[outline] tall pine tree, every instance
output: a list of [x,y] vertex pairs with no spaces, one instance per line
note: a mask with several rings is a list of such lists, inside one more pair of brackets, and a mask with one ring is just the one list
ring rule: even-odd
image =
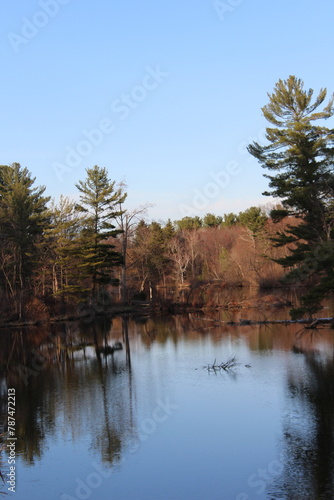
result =
[[266,129],[267,145],[262,146],[255,142],[248,147],[248,151],[257,159],[263,167],[274,173],[274,175],[265,175],[269,180],[269,185],[272,190],[263,194],[280,198],[283,206],[281,210],[274,210],[270,213],[274,221],[279,221],[289,216],[297,217],[301,223],[287,226],[287,230],[278,234],[274,241],[277,246],[288,245],[291,254],[277,261],[288,270],[286,281],[294,283],[312,282],[313,286],[303,299],[301,308],[292,312],[296,316],[305,313],[312,314],[321,308],[321,301],[334,290],[333,206],[334,184],[333,158],[334,152],[334,135],[333,130],[316,123],[320,120],[324,120],[334,116],[333,98],[321,109],[327,94],[326,89],[321,89],[318,95],[313,100],[313,89],[305,90],[303,81],[291,75],[286,81],[279,80],[272,94],[268,94],[270,102],[262,108],[265,118],[275,127]]
[[82,230],[79,243],[81,256],[80,271],[85,276],[90,277],[92,285],[92,294],[95,299],[100,285],[113,284],[117,284],[117,280],[114,277],[112,271],[115,266],[121,265],[122,261],[122,254],[116,251],[112,241],[120,233],[120,229],[115,229],[115,218],[120,215],[120,211],[118,207],[124,202],[126,195],[121,189],[116,189],[115,182],[109,179],[107,169],[96,166],[86,169],[87,177],[85,181],[80,181],[76,186],[80,192],[80,204],[77,205],[77,210],[84,215],[84,226]]
[[35,178],[33,178],[27,168],[22,168],[17,162],[9,166],[0,166],[0,225],[2,241],[1,269],[6,291],[13,301],[19,318],[24,318],[25,312],[25,302],[32,289],[32,276],[38,265],[39,242],[49,224],[49,215],[46,205],[50,198],[42,196],[46,187],[34,187]]

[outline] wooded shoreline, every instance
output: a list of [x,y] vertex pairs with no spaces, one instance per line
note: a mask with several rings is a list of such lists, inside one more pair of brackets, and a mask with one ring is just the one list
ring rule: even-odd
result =
[[[10,329],[31,327],[49,324],[73,322],[77,321],[90,322],[99,317],[129,316],[133,317],[152,316],[169,314],[174,315],[187,314],[222,310],[226,310],[226,306],[216,306],[200,307],[188,306],[184,304],[172,304],[173,307],[164,307],[160,304],[151,304],[143,303],[134,305],[117,305],[108,308],[102,311],[94,311],[94,316],[92,319],[92,309],[87,309],[86,313],[63,315],[40,319],[23,321],[10,321],[0,322],[0,329]],[[284,325],[297,324],[301,324],[308,325],[304,328],[314,329],[322,325],[329,325],[334,329],[334,317],[318,317],[295,319],[272,319],[257,320],[245,318],[235,321],[227,321],[211,318],[203,317],[199,320],[210,322],[212,327],[218,327],[222,325],[237,326],[271,325],[278,324]],[[277,305],[273,307],[276,309],[281,306]],[[249,307],[244,308],[249,310]],[[255,309],[260,310],[260,308]]]

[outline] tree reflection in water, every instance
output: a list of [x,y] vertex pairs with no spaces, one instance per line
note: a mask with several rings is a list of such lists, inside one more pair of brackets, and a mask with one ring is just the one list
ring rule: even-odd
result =
[[298,348],[299,354],[303,355],[305,363],[305,370],[299,372],[291,366],[287,376],[287,383],[289,407],[284,418],[283,449],[284,472],[277,481],[271,493],[273,498],[284,498],[281,496],[275,496],[275,491],[283,492],[285,498],[296,500],[327,500],[334,497],[334,355],[328,356],[316,351],[305,350]]
[[[154,408],[155,398],[166,390],[155,391],[156,380],[172,392],[194,390],[194,399],[189,398],[176,417],[182,426],[176,426],[170,421],[173,437],[184,432],[184,422],[194,422],[202,408],[202,399],[216,403],[217,394],[212,387],[224,393],[224,407],[230,407],[241,420],[247,430],[253,428],[238,391],[254,391],[254,400],[261,410],[252,408],[258,419],[257,428],[272,427],[265,412],[262,421],[261,406],[266,410],[268,401],[274,405],[272,417],[278,416],[271,429],[274,434],[270,456],[283,462],[276,470],[283,470],[281,475],[271,473],[263,498],[273,499],[310,500],[334,498],[333,479],[333,448],[334,383],[333,330],[321,331],[322,337],[311,337],[310,332],[302,337],[294,335],[301,325],[267,327],[263,325],[221,325],[219,313],[212,319],[202,313],[186,315],[151,318],[106,318],[88,323],[53,326],[51,334],[45,327],[32,330],[2,332],[0,400],[2,415],[6,412],[7,387],[15,386],[17,397],[17,450],[26,464],[32,465],[39,460],[47,466],[57,453],[58,446],[74,449],[76,458],[83,456],[87,463],[103,461],[106,467],[116,466],[121,473],[130,474],[127,464],[117,467],[139,440],[143,421],[140,417],[149,415],[147,408]],[[214,360],[216,355],[225,359],[231,350],[243,362],[252,361],[252,370],[239,370],[237,383],[229,384],[229,378],[205,380],[201,371],[194,369]],[[245,463],[236,462],[231,479],[237,485],[248,477],[248,457],[253,453],[251,432],[251,441],[239,443]],[[231,450],[213,447],[211,469]],[[117,341],[122,341],[125,350],[111,354],[109,348]],[[152,451],[164,434],[163,428],[150,443]],[[198,421],[210,440],[211,434],[203,420]],[[236,428],[232,416],[229,429],[232,436]],[[131,368],[130,343],[132,350],[135,379]],[[272,391],[268,396],[268,366]],[[252,489],[249,498],[254,498],[260,493]],[[282,446],[282,452],[275,455],[277,443]],[[262,466],[262,453],[260,448],[257,461]],[[190,475],[193,457],[189,455],[188,459]],[[190,419],[188,405],[195,410]],[[201,383],[194,389],[194,377]],[[157,456],[152,452],[154,464]],[[220,420],[215,429],[220,430]],[[237,399],[241,407],[235,407]],[[40,361],[35,357],[42,354]]]
[[69,435],[73,443],[84,435],[91,436],[90,448],[96,451],[105,463],[111,465],[119,461],[124,448],[134,437],[136,433],[133,415],[134,393],[130,360],[129,342],[127,342],[126,357],[122,352],[109,355],[101,354],[101,347],[105,346],[112,328],[112,321],[105,318],[90,324],[57,325],[53,330],[52,334],[44,328],[28,330],[2,332],[2,350],[0,356],[1,380],[0,409],[2,417],[6,415],[6,405],[7,387],[16,387],[16,417],[17,452],[27,464],[33,464],[42,457],[46,444],[46,437],[55,436],[61,432],[63,436]]

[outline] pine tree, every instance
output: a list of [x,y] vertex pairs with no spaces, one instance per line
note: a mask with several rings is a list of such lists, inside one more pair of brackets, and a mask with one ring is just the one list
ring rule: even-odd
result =
[[263,194],[280,198],[284,208],[270,212],[274,221],[279,221],[289,216],[297,217],[301,223],[294,225],[289,225],[286,231],[278,233],[274,241],[277,246],[288,245],[290,252],[288,256],[277,261],[289,271],[286,277],[287,282],[301,282],[312,279],[315,284],[303,300],[303,307],[294,312],[295,316],[305,312],[311,314],[320,309],[322,299],[334,290],[333,262],[333,206],[334,184],[333,159],[334,149],[334,134],[332,130],[321,125],[316,125],[315,121],[329,119],[334,113],[332,97],[322,110],[317,109],[324,103],[327,93],[326,89],[321,89],[317,97],[313,100],[313,89],[305,90],[303,81],[291,75],[287,80],[277,82],[273,93],[269,94],[269,103],[261,109],[265,117],[275,128],[266,128],[267,145],[262,146],[255,142],[248,147],[249,152],[257,159],[263,167],[275,173],[275,175],[265,175],[269,180],[270,191]]
[[178,230],[198,229],[198,228],[202,227],[203,224],[201,219],[199,216],[189,217],[191,216],[186,216],[179,220],[175,221],[175,225],[177,226]]
[[211,213],[207,213],[203,218],[203,226],[206,227],[218,227],[222,224],[223,220],[224,219],[220,216],[217,216]]
[[223,214],[223,219],[221,225],[223,227],[227,227],[236,225],[238,222],[238,215],[233,213]]
[[169,260],[167,256],[167,249],[168,241],[164,232],[160,224],[156,222],[153,222],[148,226],[144,220],[140,220],[137,226],[133,244],[133,250],[138,276],[141,282],[140,291],[143,291],[144,287],[147,282],[155,283],[156,284],[160,282],[165,283],[166,275],[168,268]]
[[168,261],[168,259],[166,256],[166,242],[163,230],[160,223],[154,221],[149,225],[150,231],[148,242],[147,263],[149,271],[149,275],[152,281],[157,282],[165,280],[165,272]]
[[61,196],[57,205],[53,200],[50,211],[51,219],[50,229],[47,231],[49,251],[51,255],[49,260],[52,288],[52,292],[54,296],[60,296],[64,299],[69,296],[79,300],[85,296],[89,290],[82,281],[82,274],[78,273],[78,269],[81,263],[80,234],[83,222],[82,216],[76,209],[76,204],[67,197]]
[[255,206],[249,208],[244,211],[239,213],[238,218],[238,222],[242,225],[246,227],[255,235],[259,233],[263,230],[267,220],[268,219],[266,215],[260,207],[253,207]]
[[168,242],[175,234],[176,233],[175,228],[170,218],[169,220],[168,218],[167,222],[163,228],[163,232],[166,242]]
[[92,294],[95,299],[99,285],[114,284],[119,282],[113,277],[112,272],[113,267],[121,265],[122,261],[122,253],[115,251],[115,246],[111,242],[122,231],[115,228],[114,222],[116,217],[120,215],[120,210],[116,208],[125,201],[126,195],[122,190],[115,188],[115,182],[109,179],[107,169],[95,166],[91,168],[86,169],[87,177],[85,181],[80,181],[76,186],[80,192],[80,204],[77,205],[77,210],[84,214],[84,227],[82,230],[79,243],[81,256],[81,263],[79,269],[84,276],[90,276],[92,283]]
[[50,198],[42,196],[46,187],[33,187],[35,180],[27,168],[22,168],[17,162],[9,166],[0,166],[0,225],[2,236],[3,251],[2,256],[2,273],[10,295],[14,300],[19,318],[24,318],[24,310],[25,300],[31,287],[31,279],[38,264],[39,242],[49,224],[49,215],[46,205]]

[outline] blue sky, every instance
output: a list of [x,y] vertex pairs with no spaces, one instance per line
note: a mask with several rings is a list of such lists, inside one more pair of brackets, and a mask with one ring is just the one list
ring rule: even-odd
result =
[[245,151],[245,145],[255,139],[262,143],[266,124],[261,111],[279,78],[286,79],[291,73],[303,79],[307,88],[327,87],[329,94],[334,91],[333,66],[334,33],[333,29],[334,5],[332,0],[224,0],[117,1],[112,0],[9,0],[2,2],[0,21],[2,79],[0,83],[0,94],[2,115],[0,164],[20,163],[31,171],[38,185],[46,185],[46,194],[57,198],[61,194],[77,197],[76,183],[86,177],[85,168],[97,165],[108,168],[111,179],[128,184],[128,205],[131,209],[150,202],[149,216],[157,220],[178,219],[186,215],[203,215],[209,211],[218,215],[269,202],[261,194],[267,187],[263,169]]

